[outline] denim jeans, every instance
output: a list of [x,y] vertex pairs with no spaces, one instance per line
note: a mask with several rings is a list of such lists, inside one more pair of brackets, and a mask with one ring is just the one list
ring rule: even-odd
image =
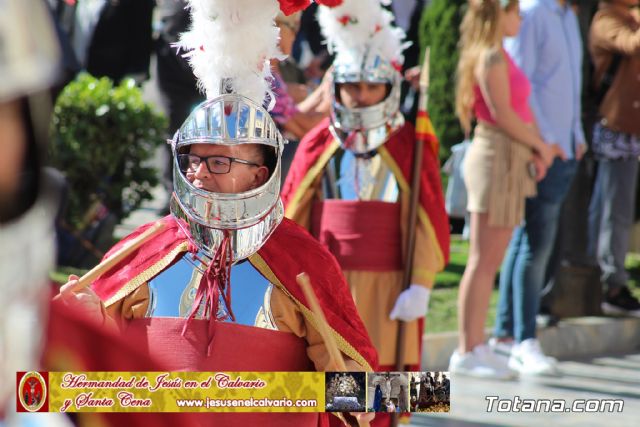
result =
[[598,169],[594,187],[594,191],[589,208],[589,234],[588,253],[592,259],[596,259],[602,273],[601,280],[606,286],[608,290],[626,285],[628,279],[624,264],[629,242],[629,233],[633,224],[638,168],[638,160],[635,156],[628,159],[599,160]]
[[500,275],[499,299],[496,316],[495,337],[513,337],[518,343],[535,336],[537,315],[548,262],[554,246],[562,204],[569,189],[577,168],[577,162],[573,159],[565,161],[556,158],[542,181],[537,184],[538,195],[533,198],[527,199],[525,207],[525,218],[522,224],[515,229],[504,259]]

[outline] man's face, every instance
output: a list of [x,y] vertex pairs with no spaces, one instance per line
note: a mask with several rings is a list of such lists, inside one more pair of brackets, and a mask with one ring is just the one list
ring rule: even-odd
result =
[[244,160],[258,165],[259,166],[245,164],[231,161],[229,173],[219,174],[210,172],[205,162],[201,162],[195,170],[191,168],[186,170],[185,174],[188,180],[197,188],[212,192],[223,193],[241,193],[263,185],[269,179],[269,172],[267,167],[263,166],[264,160],[260,148],[257,144],[243,144],[231,146],[204,144],[193,144],[189,153],[200,157],[219,156],[224,156]]
[[342,83],[337,85],[340,103],[347,108],[360,108],[372,106],[381,102],[386,97],[387,91],[387,85],[383,83],[378,83],[358,82],[356,83]]

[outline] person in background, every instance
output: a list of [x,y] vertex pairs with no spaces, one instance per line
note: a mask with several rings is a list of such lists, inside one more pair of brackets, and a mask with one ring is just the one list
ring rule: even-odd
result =
[[3,2],[0,23],[0,138],[0,240],[0,309],[0,425],[19,425],[32,422],[36,425],[68,425],[60,414],[41,414],[47,418],[35,420],[16,413],[16,372],[37,370],[41,367],[40,360],[47,321],[47,300],[50,294],[49,273],[55,263],[55,236],[53,218],[57,200],[56,191],[44,168],[52,103],[49,91],[60,76],[62,54],[49,11],[43,1]]
[[332,67],[333,87],[331,117],[317,125],[301,142],[282,190],[286,215],[304,227],[337,257],[346,277],[359,312],[380,355],[381,371],[395,371],[398,320],[406,321],[405,355],[401,365],[419,367],[422,326],[435,276],[446,264],[449,253],[449,233],[436,154],[428,144],[436,139],[432,133],[423,151],[418,217],[415,229],[416,239],[410,287],[403,291],[403,250],[408,231],[409,197],[416,133],[411,123],[406,122],[399,108],[402,55],[404,32],[389,25],[392,15],[382,8],[379,0],[353,0],[335,8],[319,7],[319,18],[324,34],[330,41],[329,46],[337,55]]
[[600,267],[604,294],[602,309],[605,314],[640,316],[640,302],[631,292],[627,284],[628,278],[624,263],[628,248],[630,230],[633,224],[640,149],[640,16],[638,12],[639,0],[612,0],[602,2],[592,22],[590,32],[589,49],[595,66],[594,84],[599,87],[606,84],[608,88],[602,98],[599,109],[600,120],[593,127],[593,151],[598,161],[594,192],[589,208],[589,252]]
[[582,60],[583,50],[578,19],[566,0],[529,0],[521,2],[522,25],[517,35],[504,41],[506,50],[531,83],[529,103],[542,138],[548,144],[557,144],[567,158],[556,158],[542,180],[537,183],[537,195],[526,200],[524,221],[515,229],[501,269],[499,298],[494,332],[495,338],[490,341],[495,352],[509,356],[509,367],[523,375],[542,375],[555,373],[556,360],[544,354],[536,337],[536,318],[560,220],[562,205],[573,181],[577,166],[587,147],[581,121]]
[[[353,299],[380,356],[380,371],[396,371],[396,364],[419,370],[423,325],[436,273],[443,269],[449,257],[449,233],[436,150],[437,138],[428,130],[424,132],[425,145],[419,170],[413,171],[417,133],[400,111],[400,84],[404,31],[390,25],[392,14],[382,9],[380,0],[352,0],[332,9],[319,6],[319,19],[329,47],[336,55],[331,72],[333,78],[331,116],[319,124],[303,138],[298,148],[282,192],[286,215],[304,227],[336,256],[349,284]],[[408,231],[412,174],[418,174],[420,184],[415,231]],[[397,360],[396,351],[400,325],[406,329],[402,360]],[[415,234],[415,248],[412,254],[404,254],[409,233]],[[405,262],[411,256],[412,262],[408,284],[403,283]],[[380,425],[388,425],[390,417],[382,415],[373,420]]]
[[316,85],[320,83],[327,70],[331,63],[332,58],[329,54],[317,19],[318,3],[312,2],[306,9],[302,11],[300,28],[292,49],[292,55],[296,62],[300,64],[304,61],[303,54],[306,47],[312,55],[303,71],[306,81]]
[[383,395],[382,390],[380,384],[376,384],[374,396],[373,408],[374,412],[379,412],[381,408],[382,398],[383,398],[382,393]]
[[0,146],[4,152],[0,159],[0,290],[0,426],[69,427],[76,425],[126,426],[139,427],[151,425],[162,427],[179,425],[187,427],[195,426],[189,414],[145,414],[125,413],[98,414],[92,413],[77,414],[16,412],[16,371],[110,371],[118,360],[119,369],[125,371],[164,371],[163,366],[153,364],[141,353],[109,333],[103,326],[84,316],[82,311],[58,301],[48,302],[53,290],[50,276],[55,260],[54,216],[59,206],[61,181],[53,169],[45,167],[52,105],[51,88],[58,87],[65,79],[63,53],[49,12],[41,0],[3,2],[0,23],[0,100]]
[[408,405],[408,401],[407,390],[405,385],[400,385],[400,389],[398,399],[398,408],[399,412],[408,412],[409,410]]
[[419,97],[419,77],[420,69],[419,60],[422,53],[419,41],[419,34],[420,22],[425,5],[425,0],[392,0],[390,8],[394,15],[394,20],[397,26],[403,29],[407,35],[407,40],[412,42],[407,48],[404,53],[405,59],[401,70],[406,79],[402,82],[401,97],[401,110],[409,122],[415,123],[417,114]]
[[61,28],[67,35],[82,69],[97,77],[105,76],[117,82],[126,77],[131,77],[139,84],[148,79],[151,53],[153,49],[152,32],[152,15],[155,4],[154,0],[121,0],[117,1],[97,0],[49,0]]
[[[330,108],[330,83],[331,77],[330,73],[326,73],[319,86],[309,93],[309,86],[295,83],[291,84],[286,83],[281,73],[284,62],[274,59],[272,61],[273,77],[272,85],[275,96],[275,105],[271,113],[275,123],[289,141],[283,154],[282,161],[283,171],[282,175],[283,181],[286,177],[300,140],[315,126],[323,119],[328,116]],[[300,27],[300,12],[287,16],[281,12],[276,18],[276,24],[280,31],[279,47],[283,54],[288,56],[284,61],[291,61],[293,44]]]
[[442,385],[445,390],[447,394],[447,398],[449,397],[450,387],[450,381],[447,377],[445,373],[443,373],[442,376]]
[[[282,77],[279,67],[279,61],[275,59],[272,61],[273,75],[273,87],[276,97],[275,104],[272,115],[276,123],[286,136],[298,141],[310,130],[329,114],[330,104],[330,74],[326,75],[322,82],[313,92],[302,95],[298,91],[290,92],[289,87]],[[280,30],[279,48],[284,55],[290,56],[293,44],[300,25],[300,12],[287,16],[281,13],[276,17],[276,24]],[[292,87],[300,90],[300,86],[296,85]]]
[[515,36],[520,28],[519,2],[512,0],[472,0],[461,24],[461,48],[457,77],[456,112],[465,131],[470,132],[472,117],[478,119],[473,140],[466,154],[463,173],[468,195],[468,210],[470,214],[470,250],[468,260],[460,285],[458,304],[459,316],[459,345],[450,358],[449,370],[454,375],[458,374],[501,379],[507,379],[513,376],[505,361],[498,358],[484,342],[484,327],[495,276],[514,229],[524,218],[525,199],[536,194],[535,180],[542,178],[560,150],[555,146],[547,145],[534,127],[534,116],[529,104],[531,86],[526,76],[502,47],[504,37]]

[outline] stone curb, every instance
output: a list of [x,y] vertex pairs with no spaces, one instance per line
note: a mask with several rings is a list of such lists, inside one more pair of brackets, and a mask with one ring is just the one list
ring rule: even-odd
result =
[[[583,317],[562,320],[557,326],[543,329],[538,331],[538,338],[546,354],[560,359],[568,359],[616,353],[630,352],[640,349],[640,319],[632,318]],[[422,370],[447,370],[450,356],[457,345],[458,335],[456,331],[432,334],[425,334],[422,341],[423,351],[421,364]],[[486,335],[491,336],[491,330],[486,330]]]

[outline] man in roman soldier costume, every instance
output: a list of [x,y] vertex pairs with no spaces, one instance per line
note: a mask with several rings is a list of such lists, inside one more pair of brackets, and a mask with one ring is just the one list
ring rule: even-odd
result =
[[[321,320],[312,312],[295,276],[307,272],[334,339],[349,370],[372,370],[377,366],[376,354],[351,299],[347,284],[334,257],[303,229],[285,217],[280,195],[280,158],[285,142],[263,104],[274,104],[269,85],[269,59],[281,56],[277,48],[278,29],[273,21],[279,11],[277,0],[251,1],[190,0],[193,28],[182,36],[179,42],[208,98],[192,112],[170,142],[174,161],[174,191],[171,202],[171,215],[161,220],[165,227],[87,288],[70,296],[85,304],[101,308],[94,313],[132,340],[142,343],[149,355],[171,370],[214,371],[321,371],[338,369],[338,362],[330,357],[325,340],[318,331]],[[329,414],[305,413],[205,414],[221,425],[289,425],[293,426],[326,425]],[[106,258],[153,226],[147,223],[115,246]],[[72,280],[62,292],[76,285]]]
[[319,7],[319,20],[330,49],[336,54],[332,71],[334,87],[331,116],[311,131],[301,142],[283,188],[285,215],[305,227],[336,256],[345,274],[358,310],[378,351],[381,370],[394,370],[399,320],[406,322],[405,356],[402,365],[418,371],[423,323],[435,275],[447,263],[449,242],[448,220],[445,211],[435,147],[438,143],[432,131],[426,135],[427,143],[422,160],[418,209],[410,287],[403,291],[402,276],[407,256],[402,254],[409,229],[408,219],[410,187],[416,135],[413,125],[405,121],[399,109],[402,55],[404,32],[390,26],[392,15],[381,7],[382,0],[348,0],[336,8]]

